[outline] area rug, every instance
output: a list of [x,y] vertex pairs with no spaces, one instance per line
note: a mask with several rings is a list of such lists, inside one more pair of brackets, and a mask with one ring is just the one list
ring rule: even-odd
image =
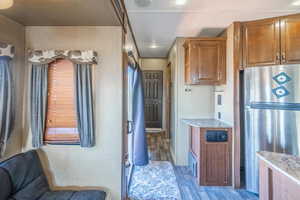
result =
[[129,196],[131,200],[181,200],[180,191],[176,179],[175,173],[173,167],[171,163],[166,161],[152,161],[146,166],[135,166],[133,173],[129,191]]

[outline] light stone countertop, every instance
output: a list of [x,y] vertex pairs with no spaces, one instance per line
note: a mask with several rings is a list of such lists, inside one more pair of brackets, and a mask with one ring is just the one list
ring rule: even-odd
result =
[[257,152],[257,156],[261,159],[268,163],[270,165],[275,169],[276,169],[290,178],[300,185],[300,157],[286,154],[272,152],[264,151],[259,151],[261,152]]
[[232,128],[232,126],[221,121],[216,119],[182,119],[182,122],[189,125],[194,127],[211,128]]

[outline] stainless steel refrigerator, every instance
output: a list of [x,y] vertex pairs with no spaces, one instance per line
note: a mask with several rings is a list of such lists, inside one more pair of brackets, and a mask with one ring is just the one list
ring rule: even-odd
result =
[[245,144],[245,181],[247,190],[255,193],[259,193],[259,179],[258,160],[255,152],[264,150],[267,151],[284,153],[288,154],[299,155],[300,147],[300,64],[296,65],[284,65],[261,67],[257,67],[247,68],[244,73],[244,105],[245,113],[244,124],[245,130],[244,134]]

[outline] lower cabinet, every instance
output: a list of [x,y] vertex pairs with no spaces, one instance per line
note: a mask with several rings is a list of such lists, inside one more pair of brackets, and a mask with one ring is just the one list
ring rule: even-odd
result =
[[260,187],[259,192],[260,200],[296,200],[300,199],[300,185],[285,175],[281,172],[274,168],[263,160],[260,160],[260,170],[259,174],[260,178]]
[[230,186],[232,183],[231,170],[232,172],[232,132],[231,128],[208,128],[190,127],[190,141],[189,164],[191,169],[199,184],[205,186]]

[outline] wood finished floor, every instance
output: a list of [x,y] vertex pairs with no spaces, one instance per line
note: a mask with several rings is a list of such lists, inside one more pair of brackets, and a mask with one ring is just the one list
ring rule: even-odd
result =
[[149,134],[148,136],[147,134],[147,139],[148,147],[149,157],[151,161],[168,161],[172,162],[170,151],[170,144],[168,139],[163,138],[163,136],[159,135]]
[[[258,200],[257,196],[243,189],[236,190],[231,187],[203,187],[198,185],[195,178],[191,174],[189,168],[185,166],[174,166],[175,173],[177,178],[178,185],[182,196],[182,200]],[[169,140],[164,138],[160,136],[155,135],[147,135],[148,148],[151,161],[168,161],[172,162],[170,151],[170,144]]]

